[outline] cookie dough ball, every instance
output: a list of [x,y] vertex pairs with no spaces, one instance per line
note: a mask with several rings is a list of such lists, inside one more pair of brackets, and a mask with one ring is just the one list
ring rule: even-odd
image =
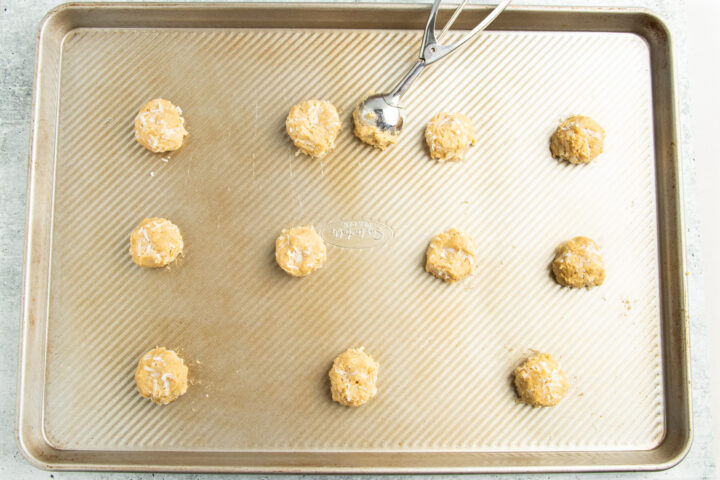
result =
[[149,101],[141,108],[134,121],[135,137],[139,143],[152,152],[165,152],[178,150],[181,146],[184,138],[188,133],[184,127],[184,120],[181,109],[170,102],[160,98]]
[[592,287],[602,285],[605,279],[605,266],[597,245],[592,239],[580,236],[570,240],[558,248],[555,259],[552,264],[552,269],[556,279],[561,285],[578,288],[583,287]]
[[144,219],[131,234],[129,251],[134,262],[141,267],[152,268],[158,268],[163,267],[174,261],[183,251],[184,243],[179,228],[168,219],[153,217]]
[[284,271],[293,276],[298,277],[306,276],[318,269],[322,267],[326,259],[326,247],[324,241],[312,226],[302,226],[284,230],[283,229],[276,241],[276,249],[275,253],[277,263]]
[[431,157],[441,162],[448,161],[462,161],[465,153],[469,147],[475,144],[474,128],[470,119],[464,115],[460,114],[440,113],[432,117],[425,130],[425,139],[429,149]]
[[332,399],[345,406],[356,407],[364,404],[376,395],[377,391],[376,383],[379,364],[368,354],[364,350],[364,346],[356,349],[349,349],[335,358],[333,365],[329,373],[331,388]]
[[143,398],[148,398],[158,404],[167,404],[185,393],[188,386],[188,368],[183,361],[174,351],[161,347],[156,347],[142,356],[138,363],[135,375],[135,380],[138,391]]
[[[361,123],[359,105],[353,112],[354,128],[354,133],[357,138],[366,143],[381,150],[385,149],[389,146],[394,144],[398,141],[399,132],[391,132],[382,130],[374,126],[369,126]],[[376,117],[375,112],[369,112],[367,120],[373,121]]]
[[530,358],[514,370],[516,392],[523,401],[535,407],[540,406],[553,406],[559,403],[566,394],[569,388],[566,376],[555,359],[551,355],[543,353]]
[[336,107],[329,102],[321,100],[308,100],[297,104],[292,107],[286,119],[286,130],[295,145],[304,153],[314,158],[319,158],[332,149],[336,138],[341,128],[341,124]]
[[460,280],[472,273],[476,260],[476,248],[471,236],[454,228],[437,235],[430,242],[427,251],[426,271],[450,283]]
[[553,157],[566,160],[574,164],[584,163],[588,163],[603,152],[603,146],[605,135],[604,129],[596,122],[592,118],[585,116],[572,116],[563,122],[556,130],[552,136],[550,146]]

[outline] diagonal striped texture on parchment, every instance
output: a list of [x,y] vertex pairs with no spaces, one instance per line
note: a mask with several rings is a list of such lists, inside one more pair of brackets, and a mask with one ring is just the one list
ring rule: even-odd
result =
[[[586,33],[490,32],[426,72],[405,98],[406,126],[399,144],[384,152],[375,151],[353,138],[350,116],[356,102],[367,92],[389,89],[412,63],[421,34],[401,31],[225,30],[78,30],[68,35],[63,44],[44,422],[46,438],[60,448],[127,450],[575,450],[652,448],[664,433],[652,114],[648,48],[641,38],[630,34]],[[289,278],[273,262],[274,239],[282,228],[300,224],[335,225],[342,221],[368,221],[388,226],[393,236],[374,248],[354,249],[329,245],[327,266],[307,279]],[[339,108],[344,124],[335,150],[319,161],[298,155],[284,132],[284,118],[292,103],[311,98],[329,99]],[[166,408],[153,405],[136,394],[132,375],[139,355],[156,344],[178,349],[190,365],[193,382],[187,394]],[[551,352],[562,363],[572,385],[568,397],[556,408],[534,409],[517,403],[511,384],[511,370],[534,350]],[[326,375],[334,356],[349,347],[363,345],[380,363],[378,397],[360,409],[347,409],[331,403]],[[556,245],[578,234],[597,240],[609,271],[604,286],[585,292],[560,288],[547,270]],[[164,216],[181,226],[187,249],[182,261],[165,270],[147,271],[133,265],[127,252],[129,232],[146,216]],[[190,134],[180,152],[163,155],[149,153],[133,140],[132,121],[142,103],[159,96],[182,106]],[[424,251],[431,236],[453,226],[471,233],[479,249],[477,272],[460,284],[446,285],[423,271]],[[605,152],[595,163],[578,167],[552,160],[547,141],[558,122],[571,114],[591,115],[608,131]],[[439,111],[461,112],[473,119],[479,141],[461,164],[437,164],[429,159],[422,137],[425,122]]]

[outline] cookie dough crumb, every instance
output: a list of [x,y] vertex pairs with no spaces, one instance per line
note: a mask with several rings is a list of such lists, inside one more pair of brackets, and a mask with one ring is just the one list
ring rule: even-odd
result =
[[566,160],[573,164],[588,163],[602,153],[605,136],[605,132],[603,128],[591,118],[586,116],[572,116],[565,120],[556,130],[551,138],[550,146],[551,152],[554,158]]
[[[399,136],[399,132],[391,132],[382,130],[374,126],[369,126],[362,123],[360,117],[359,104],[353,111],[354,131],[355,136],[364,142],[378,149],[383,150],[397,142]],[[376,117],[374,112],[368,112],[368,120],[374,120]]]
[[425,139],[429,149],[431,157],[441,162],[448,161],[462,161],[467,150],[471,146],[475,144],[476,140],[472,123],[469,118],[461,114],[439,113],[432,118],[425,129]]
[[570,240],[558,248],[555,258],[552,264],[552,269],[556,279],[561,285],[576,288],[600,286],[604,281],[606,275],[604,263],[597,244],[589,238],[580,236]]
[[514,381],[517,393],[522,401],[535,407],[542,406],[553,406],[559,403],[566,394],[569,388],[566,376],[559,364],[550,354],[543,353],[528,359],[514,370]]
[[368,354],[364,351],[364,347],[349,349],[335,358],[333,365],[329,373],[331,388],[332,399],[345,406],[356,407],[364,404],[376,395],[377,391],[376,383],[379,364]]
[[188,386],[188,368],[176,353],[163,347],[155,347],[140,358],[135,375],[137,389],[141,396],[149,399],[158,404],[167,404],[185,393]]
[[281,234],[276,241],[276,260],[278,264],[284,271],[293,276],[298,277],[306,276],[318,269],[321,268],[326,260],[326,247],[324,241],[312,226],[302,226],[282,230]]
[[153,217],[144,219],[132,232],[130,238],[130,253],[134,262],[141,267],[152,268],[158,268],[163,267],[174,261],[183,251],[184,245],[180,230],[175,224],[164,218]]
[[472,238],[468,234],[453,228],[437,235],[430,242],[427,251],[426,271],[450,283],[458,281],[472,273],[476,260],[476,248]]
[[184,137],[189,134],[184,126],[184,120],[181,109],[170,102],[159,98],[150,101],[141,108],[135,119],[134,126],[136,140],[147,149],[155,153],[173,151],[178,150],[182,145]]
[[334,105],[327,101],[311,99],[292,106],[286,120],[286,130],[296,147],[304,153],[314,158],[321,157],[334,148],[334,143],[341,128],[341,124],[338,113]]

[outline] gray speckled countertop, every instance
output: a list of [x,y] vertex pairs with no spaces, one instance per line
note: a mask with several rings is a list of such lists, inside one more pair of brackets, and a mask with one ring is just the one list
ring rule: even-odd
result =
[[[36,31],[40,20],[47,11],[61,2],[54,0],[6,0],[0,3],[0,313],[0,327],[0,384],[4,390],[0,396],[0,478],[17,479],[55,478],[60,479],[118,479],[123,478],[144,479],[157,478],[169,479],[226,478],[224,475],[48,472],[33,468],[25,461],[17,449],[15,437],[16,378],[26,194],[27,164]],[[673,34],[677,70],[680,125],[680,141],[685,188],[685,209],[691,331],[694,425],[694,443],[687,458],[676,467],[664,472],[592,474],[521,475],[513,478],[620,478],[643,479],[705,479],[716,478],[713,437],[709,372],[711,368],[707,347],[708,331],[704,316],[704,300],[700,254],[700,232],[697,200],[696,167],[690,128],[689,83],[687,68],[686,1],[673,0],[569,0],[565,2],[516,0],[515,4],[529,5],[562,4],[649,8],[661,16],[668,24]],[[253,479],[268,478],[255,475],[247,475]],[[482,478],[510,478],[489,475]]]

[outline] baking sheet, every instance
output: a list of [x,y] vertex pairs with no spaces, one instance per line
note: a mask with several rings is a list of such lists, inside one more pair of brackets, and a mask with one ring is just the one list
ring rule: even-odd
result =
[[[661,468],[681,459],[689,438],[682,254],[672,105],[670,65],[661,66],[668,40],[656,19],[641,12],[519,9],[507,12],[497,27],[430,70],[406,96],[406,126],[399,144],[381,153],[353,138],[350,113],[363,93],[388,88],[410,66],[419,45],[425,7],[284,6],[286,21],[266,6],[189,6],[160,9],[148,6],[65,7],[47,18],[40,42],[36,109],[57,99],[53,156],[34,149],[31,185],[47,195],[31,204],[27,280],[46,287],[42,325],[28,321],[32,310],[25,309],[24,371],[41,372],[32,393],[21,383],[20,412],[21,443],[40,439],[44,453],[25,453],[49,467],[258,471],[475,471]],[[320,161],[298,156],[283,130],[290,105],[307,98],[328,98],[340,109],[344,124],[335,150]],[[138,356],[156,344],[178,349],[190,365],[192,384],[186,396],[166,407],[156,407],[136,394],[132,376]],[[361,344],[380,362],[379,396],[361,409],[349,410],[330,402],[326,375],[335,354]],[[515,402],[511,370],[534,350],[553,352],[569,375],[571,393],[557,408],[536,410]],[[128,233],[145,216],[164,216],[181,226],[187,249],[181,262],[163,271],[137,269],[127,254]],[[182,106],[190,135],[180,151],[163,155],[148,153],[132,139],[132,121],[141,104],[160,95]],[[554,284],[548,268],[555,246],[578,234],[598,241],[609,273],[603,287],[574,292]],[[479,249],[477,273],[458,285],[446,285],[423,271],[424,251],[431,236],[453,226],[471,233]],[[302,281],[288,277],[273,262],[274,239],[283,227],[313,223],[329,242],[327,265]],[[552,160],[547,140],[559,121],[572,114],[592,115],[607,130],[606,151],[594,164],[577,167]],[[429,159],[421,138],[425,122],[438,111],[459,111],[473,118],[479,140],[464,163],[439,165]],[[475,8],[460,18],[460,28],[476,22],[484,10]],[[35,430],[25,427],[23,412],[37,421],[37,405],[42,413]],[[42,330],[43,344],[33,343],[28,328]]]

